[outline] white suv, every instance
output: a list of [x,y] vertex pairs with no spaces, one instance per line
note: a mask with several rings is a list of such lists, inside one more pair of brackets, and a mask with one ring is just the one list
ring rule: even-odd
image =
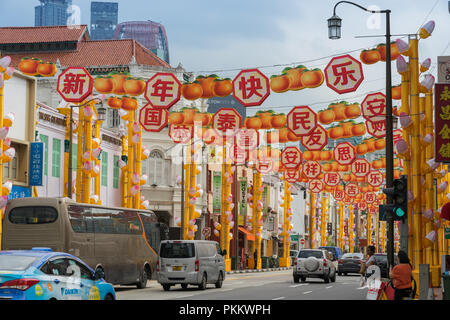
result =
[[326,284],[330,281],[335,282],[336,278],[336,268],[332,261],[331,254],[325,250],[319,249],[301,249],[298,254],[297,258],[294,260],[293,273],[294,282],[298,283],[300,279],[302,282],[306,281],[306,278],[322,278]]

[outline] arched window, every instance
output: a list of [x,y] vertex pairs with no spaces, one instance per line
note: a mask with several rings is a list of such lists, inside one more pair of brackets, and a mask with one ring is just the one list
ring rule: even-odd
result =
[[157,150],[151,150],[149,157],[146,161],[142,163],[142,174],[148,174],[147,185],[159,185],[168,186],[170,179],[170,160],[164,159],[164,155],[161,151]]

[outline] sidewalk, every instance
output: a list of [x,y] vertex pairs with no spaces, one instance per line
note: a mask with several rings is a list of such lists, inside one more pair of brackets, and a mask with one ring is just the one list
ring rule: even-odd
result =
[[292,265],[291,267],[281,267],[275,268],[257,269],[249,269],[235,270],[227,271],[226,274],[230,274],[247,273],[262,272],[275,271],[279,271],[288,270],[292,269]]

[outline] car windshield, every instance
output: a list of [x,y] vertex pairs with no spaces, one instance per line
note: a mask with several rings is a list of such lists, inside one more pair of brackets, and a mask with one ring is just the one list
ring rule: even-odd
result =
[[323,249],[328,251],[334,254],[336,253],[336,248],[332,247],[319,247],[319,249]]
[[353,259],[363,259],[364,257],[365,256],[361,253],[355,253],[353,257]]
[[298,257],[301,258],[307,258],[312,257],[319,258],[323,258],[323,252],[321,251],[303,250],[301,252],[300,250]]
[[6,270],[13,271],[21,271],[27,269],[32,263],[38,259],[38,257],[30,256],[11,255],[7,254],[9,255],[0,255],[0,271]]
[[347,254],[343,254],[342,259],[349,259],[353,258],[353,254],[349,253],[345,253]]
[[195,251],[194,244],[192,243],[162,243],[161,246],[160,256],[163,258],[190,258],[195,257]]

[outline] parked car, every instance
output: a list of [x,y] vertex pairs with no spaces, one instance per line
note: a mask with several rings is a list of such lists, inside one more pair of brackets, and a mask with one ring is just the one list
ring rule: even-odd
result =
[[189,285],[196,285],[202,290],[206,289],[207,284],[215,284],[216,288],[221,288],[225,277],[225,267],[224,256],[227,251],[221,249],[219,243],[214,241],[196,240],[165,240],[161,242],[159,251],[160,255],[156,265],[156,270],[157,280],[162,286],[165,291],[170,290],[170,287],[177,284],[181,284],[181,287],[185,289]]
[[95,272],[86,264],[78,258],[70,254],[58,252],[54,252],[49,248],[33,248],[30,250],[20,250],[0,251],[0,299],[17,300],[77,300],[81,299],[92,300],[116,300],[115,290],[112,285],[104,281],[104,275],[101,271]]
[[291,266],[295,265],[294,264],[294,261],[298,254],[298,250],[290,250],[290,256]]
[[362,253],[346,253],[342,255],[342,256],[338,261],[338,275],[341,276],[342,274],[346,275],[349,273],[357,273],[359,274],[361,267],[361,263],[365,263],[364,256]]
[[293,272],[294,282],[298,283],[300,279],[302,282],[306,281],[306,278],[319,278],[323,279],[326,284],[330,281],[335,282],[336,278],[336,268],[332,262],[332,258],[331,253],[325,250],[321,249],[301,249],[298,254],[297,258],[295,259],[294,264]]
[[334,255],[333,260],[334,261],[335,261],[341,258],[343,254],[342,249],[338,247],[334,246],[322,246],[318,248],[320,249],[324,249],[330,252]]

